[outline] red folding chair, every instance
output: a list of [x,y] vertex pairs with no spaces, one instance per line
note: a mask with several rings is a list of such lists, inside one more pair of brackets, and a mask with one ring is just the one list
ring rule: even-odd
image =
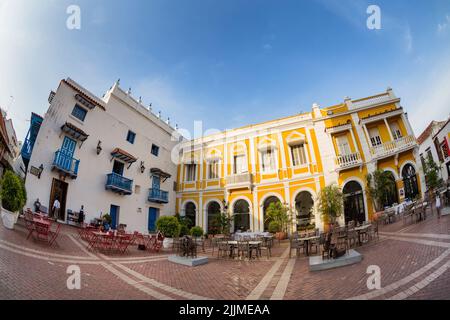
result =
[[61,225],[57,223],[56,229],[52,230],[51,226],[53,226],[51,224],[42,222],[34,221],[36,233],[37,235],[37,239],[41,241],[47,242],[50,246],[54,243],[55,243],[60,231]]
[[[57,223],[55,224],[51,224],[49,228],[49,244],[51,247],[53,243],[57,243],[56,241],[59,235],[61,227],[61,224]],[[52,226],[55,225],[56,225],[56,229],[55,227],[52,231]]]
[[36,232],[35,225],[35,224],[32,218],[30,220],[29,218],[26,214],[25,217],[25,224],[28,231],[29,232],[27,237],[26,239],[28,240],[32,234]]
[[130,245],[131,245],[135,242],[136,236],[134,235],[124,235],[120,237],[119,236],[117,243],[117,248],[119,252],[119,253],[124,254]]
[[163,244],[164,238],[163,234],[159,232],[155,238],[155,240],[153,244],[153,248],[152,248],[154,252],[159,252]]

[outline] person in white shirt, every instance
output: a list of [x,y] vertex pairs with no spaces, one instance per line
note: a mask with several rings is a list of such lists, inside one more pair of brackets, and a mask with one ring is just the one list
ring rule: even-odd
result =
[[440,209],[441,205],[440,194],[437,190],[436,195],[436,206],[438,218],[439,220],[441,217],[441,211]]
[[55,199],[54,203],[53,204],[53,216],[56,221],[59,217],[60,203],[58,200],[59,199]]

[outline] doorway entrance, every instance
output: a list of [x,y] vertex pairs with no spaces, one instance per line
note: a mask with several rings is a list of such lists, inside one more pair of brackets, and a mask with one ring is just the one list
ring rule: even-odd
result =
[[[65,221],[66,203],[67,194],[68,188],[68,184],[61,180],[53,178],[50,196],[49,211],[49,216],[61,221]],[[54,211],[53,206],[56,199],[60,202],[60,209]]]
[[151,207],[149,208],[148,225],[148,231],[151,232],[155,232],[156,230],[156,222],[159,217],[159,210],[160,209]]
[[344,199],[344,206],[345,222],[346,224],[350,221],[361,223],[365,221],[365,213],[363,191],[361,185],[355,181],[350,181],[345,185],[343,189]]
[[120,207],[115,205],[111,205],[110,209],[111,223],[111,229],[116,230],[119,222]]

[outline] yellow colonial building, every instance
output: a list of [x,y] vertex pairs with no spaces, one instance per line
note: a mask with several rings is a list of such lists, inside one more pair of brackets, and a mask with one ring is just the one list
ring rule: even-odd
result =
[[225,208],[234,215],[233,229],[260,231],[268,229],[263,216],[270,203],[278,201],[290,207],[295,214],[294,223],[300,226],[315,224],[317,228],[324,230],[324,223],[317,211],[316,201],[320,188],[336,182],[342,189],[345,197],[344,206],[345,214],[340,217],[342,223],[351,220],[364,221],[371,220],[374,210],[371,199],[366,191],[366,175],[379,169],[391,172],[397,186],[397,192],[386,201],[386,205],[397,203],[421,193],[417,175],[416,156],[418,146],[406,114],[401,106],[400,101],[389,87],[385,93],[357,100],[348,98],[342,103],[324,109],[314,104],[311,112],[226,131],[185,142],[180,146],[180,163],[178,167],[176,208],[179,213],[188,217],[206,231],[211,230],[214,216]]

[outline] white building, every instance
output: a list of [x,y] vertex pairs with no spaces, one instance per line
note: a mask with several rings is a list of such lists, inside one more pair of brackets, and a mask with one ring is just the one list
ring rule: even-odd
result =
[[89,223],[93,219],[107,213],[111,215],[114,227],[120,224],[127,224],[127,230],[144,232],[155,229],[154,223],[159,215],[173,215],[175,211],[175,197],[174,185],[178,168],[169,160],[171,151],[178,141],[171,136],[179,136],[173,128],[133,98],[126,92],[119,88],[118,82],[100,99],[72,80],[68,79],[61,81],[56,92],[51,92],[49,99],[50,106],[43,120],[39,116],[34,115],[38,120],[37,131],[31,128],[21,154],[26,150],[31,156],[27,168],[26,186],[28,193],[27,207],[32,209],[37,198],[53,216],[52,207],[56,198],[60,201],[61,207],[58,218],[61,222],[73,223],[77,218],[80,208],[84,205],[85,222]]
[[[430,156],[441,168],[440,173],[441,177],[444,181],[448,180],[450,168],[450,159],[448,155],[445,151],[446,145],[448,149],[449,137],[450,128],[449,121],[432,121],[418,138],[419,148],[419,156],[421,161],[418,161],[421,165],[420,175],[421,185],[426,186],[425,178],[423,168],[425,162]],[[422,188],[422,192],[426,192],[426,188]]]

